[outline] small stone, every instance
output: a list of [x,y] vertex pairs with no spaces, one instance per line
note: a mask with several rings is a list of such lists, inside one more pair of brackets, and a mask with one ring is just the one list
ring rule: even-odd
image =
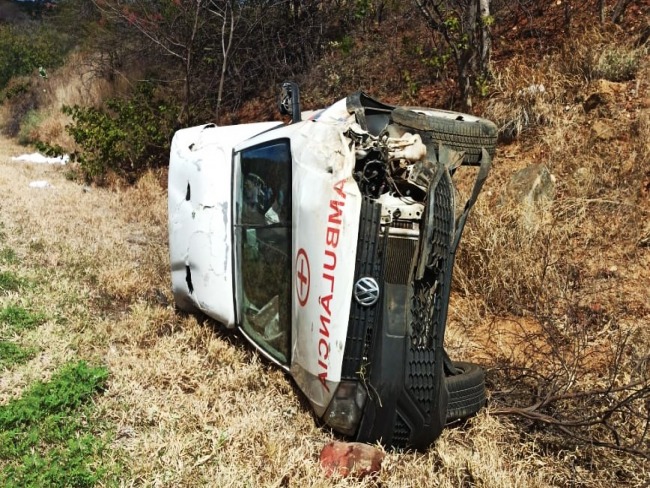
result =
[[336,475],[346,477],[350,476],[360,479],[379,472],[385,453],[376,447],[358,442],[342,442],[334,441],[325,445],[320,454],[320,460],[321,466],[328,477]]

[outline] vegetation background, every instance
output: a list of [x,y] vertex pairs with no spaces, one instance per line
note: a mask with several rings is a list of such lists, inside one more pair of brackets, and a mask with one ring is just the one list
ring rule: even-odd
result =
[[[650,305],[650,121],[649,4],[630,0],[479,1],[301,0],[269,2],[108,0],[17,3],[0,0],[0,191],[0,472],[0,484],[8,486],[516,486],[648,486],[650,475]],[[495,120],[501,135],[492,173],[469,220],[456,267],[446,342],[451,357],[485,365],[490,402],[478,416],[448,428],[427,453],[389,452],[376,479],[326,479],[316,458],[332,434],[318,427],[302,397],[286,376],[267,365],[235,335],[204,318],[177,314],[171,303],[167,255],[166,172],[170,137],[176,128],[211,121],[223,124],[276,119],[278,84],[290,78],[300,83],[304,110],[321,107],[360,89],[386,102],[462,110]],[[532,208],[510,202],[507,189],[513,173],[532,164],[543,164],[555,177],[555,197]],[[75,161],[65,166],[24,165],[9,159],[34,147],[51,154],[70,153]],[[473,173],[459,174],[459,191],[465,194]],[[29,188],[32,180],[48,180],[49,188]]]

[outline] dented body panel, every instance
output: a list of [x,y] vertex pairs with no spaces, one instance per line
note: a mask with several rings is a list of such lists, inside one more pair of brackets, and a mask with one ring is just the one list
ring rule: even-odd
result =
[[289,372],[321,420],[339,432],[367,442],[380,442],[406,447],[426,448],[440,433],[444,424],[448,398],[443,369],[443,340],[455,245],[454,192],[451,178],[459,153],[423,144],[421,135],[391,122],[392,108],[357,92],[327,108],[296,117],[290,125],[274,122],[221,127],[206,125],[177,131],[172,143],[169,173],[169,238],[172,284],[176,305],[187,311],[199,310],[230,328],[237,328],[265,357]]
[[232,265],[232,235],[231,231],[232,213],[231,199],[232,189],[232,149],[240,141],[282,124],[272,122],[224,127],[217,127],[211,124],[179,130],[173,138],[170,158],[168,199],[170,260],[172,279],[172,288],[176,302],[182,308],[200,310],[232,329],[235,325]]
[[[293,321],[292,325],[293,345],[291,371],[300,387],[310,400],[319,416],[323,414],[340,379],[352,293],[361,200],[359,188],[352,176],[355,158],[349,140],[344,137],[340,126],[323,123],[307,123],[292,142],[293,162],[294,225],[300,232],[294,232],[294,273],[296,280],[296,298],[293,303]],[[306,292],[302,266],[308,263],[309,273]]]

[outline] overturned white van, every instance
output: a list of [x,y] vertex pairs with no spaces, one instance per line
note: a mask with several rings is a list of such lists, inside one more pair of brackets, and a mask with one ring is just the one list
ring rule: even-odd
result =
[[[297,86],[284,84],[280,108],[293,116],[293,123],[270,122],[220,127],[211,124],[179,130],[173,138],[169,174],[169,236],[173,293],[178,308],[189,312],[200,311],[231,328],[237,328],[261,354],[290,374],[325,424],[357,440],[424,449],[439,436],[446,422],[472,414],[486,402],[483,371],[473,364],[449,361],[443,343],[454,255],[466,217],[488,173],[496,139],[496,126],[487,120],[452,112],[387,106],[358,92],[322,110],[300,115]],[[480,166],[474,190],[463,210],[456,215],[452,175],[462,165]]]

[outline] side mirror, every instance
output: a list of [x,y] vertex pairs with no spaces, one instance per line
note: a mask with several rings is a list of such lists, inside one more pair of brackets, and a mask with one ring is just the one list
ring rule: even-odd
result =
[[294,82],[284,82],[281,86],[281,91],[279,99],[279,110],[282,115],[291,115],[292,119],[292,123],[301,122],[300,95],[298,85]]

